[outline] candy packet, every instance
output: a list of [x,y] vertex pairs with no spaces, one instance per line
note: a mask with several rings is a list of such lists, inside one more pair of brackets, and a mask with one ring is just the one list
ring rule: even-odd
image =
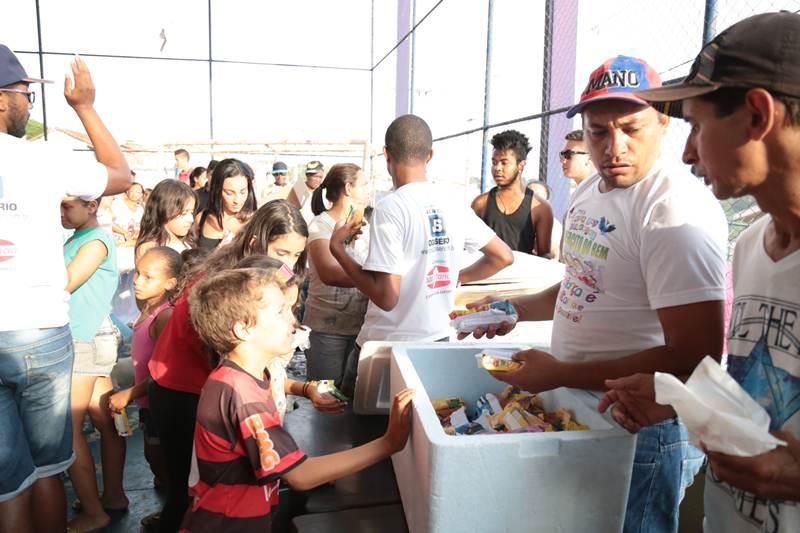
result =
[[327,380],[319,380],[317,387],[317,391],[322,394],[323,393],[328,393],[341,401],[346,402],[350,400],[334,385],[334,380],[329,379]]
[[478,362],[479,368],[483,368],[490,371],[503,372],[513,371],[521,368],[522,364],[511,359],[513,355],[518,350],[510,350],[488,349],[479,353],[475,356]]
[[454,310],[449,315],[451,320],[450,325],[460,333],[471,333],[480,327],[484,328],[493,325],[498,325],[504,322],[514,325],[517,321],[518,315],[512,303],[508,300],[504,300],[484,305],[470,309],[462,310]]

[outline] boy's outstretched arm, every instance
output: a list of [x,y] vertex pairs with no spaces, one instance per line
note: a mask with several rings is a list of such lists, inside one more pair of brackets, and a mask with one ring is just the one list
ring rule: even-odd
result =
[[360,471],[403,449],[408,438],[411,420],[411,401],[414,395],[414,389],[404,389],[395,396],[390,415],[389,427],[383,436],[359,447],[332,454],[310,458],[283,476],[284,480],[294,489],[303,491],[312,489],[323,484]]

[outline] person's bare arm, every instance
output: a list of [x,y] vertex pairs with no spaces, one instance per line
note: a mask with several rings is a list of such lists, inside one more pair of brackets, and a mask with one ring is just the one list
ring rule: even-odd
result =
[[150,326],[149,331],[150,338],[154,341],[157,341],[167,324],[173,312],[173,307],[167,307],[159,313],[159,314],[153,321]]
[[485,213],[488,200],[488,193],[483,193],[475,198],[472,203],[471,206],[472,209],[479,218],[483,219]]
[[389,427],[385,435],[364,445],[344,451],[323,456],[310,458],[283,476],[283,478],[293,489],[305,491],[359,471],[403,449],[410,431],[411,401],[414,393],[413,389],[405,389],[396,395],[390,414]]
[[658,310],[658,315],[664,332],[665,344],[620,358],[606,361],[574,362],[559,361],[549,354],[536,350],[526,350],[515,355],[515,359],[523,363],[523,367],[516,371],[501,375],[496,373],[495,377],[535,393],[563,386],[582,389],[603,390],[606,386],[605,381],[640,373],[650,374],[656,371],[665,372],[678,376],[690,374],[705,355],[709,355],[719,361],[722,353],[724,301],[708,301],[671,307]]
[[338,261],[335,259],[330,250],[330,241],[326,239],[316,239],[308,244],[308,248],[310,259],[321,281],[326,285],[340,287],[354,287],[353,281],[344,270]]
[[534,254],[540,257],[547,258],[551,258],[551,244],[553,224],[553,213],[549,202],[535,195],[532,203],[531,218],[536,234]]
[[64,94],[68,103],[74,110],[81,121],[94,149],[97,160],[107,168],[108,174],[108,180],[106,188],[103,194],[107,196],[116,194],[126,191],[130,186],[133,180],[128,164],[115,140],[97,113],[94,107],[95,95],[95,88],[88,68],[81,58],[76,56],[71,66],[73,80],[69,76],[65,76]]
[[352,217],[335,228],[329,242],[330,252],[351,280],[354,286],[362,292],[376,305],[385,311],[391,311],[396,306],[399,299],[401,279],[401,275],[365,270],[351,257],[346,253],[344,240],[358,231],[356,222]]
[[[543,321],[552,320],[554,312],[556,301],[561,284],[559,283],[540,292],[509,299],[517,311],[518,315],[518,321]],[[472,334],[474,338],[479,339],[485,336],[490,339],[498,335],[502,336],[511,332],[515,326],[503,321],[500,325],[492,325],[485,328],[477,328]],[[467,304],[467,308],[478,307],[498,300],[498,298],[489,296]],[[469,333],[458,332],[458,339],[462,340],[470,335]]]
[[81,246],[77,253],[67,266],[68,282],[65,290],[71,294],[84,283],[85,283],[98,268],[108,254],[108,250],[103,242],[98,240],[93,240]]
[[514,262],[514,257],[512,252],[508,245],[499,238],[495,236],[481,249],[482,257],[471,265],[461,270],[459,274],[459,282],[463,284],[488,278],[502,269]]

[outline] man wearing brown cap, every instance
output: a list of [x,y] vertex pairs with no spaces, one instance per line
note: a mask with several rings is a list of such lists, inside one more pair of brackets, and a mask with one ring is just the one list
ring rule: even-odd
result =
[[86,201],[125,191],[131,184],[131,172],[118,146],[94,109],[95,90],[87,66],[77,56],[71,66],[72,79],[65,79],[64,96],[82,122],[95,150],[97,160],[47,143],[29,143],[23,139],[35,95],[30,85],[46,81],[29,78],[17,58],[8,47],[0,44],[0,293],[2,300],[0,307],[0,532],[62,531],[66,529],[65,494],[59,477],[74,461],[70,412],[70,388],[74,355],[68,320],[67,272],[63,260],[59,207],[64,196],[76,196]]
[[[707,189],[684,168],[677,168],[661,158],[661,144],[669,119],[633,93],[637,90],[661,86],[657,71],[640,59],[619,55],[606,61],[593,72],[578,104],[568,111],[567,117],[582,113],[586,144],[599,173],[586,179],[574,194],[565,220],[562,259],[567,266],[562,282],[538,294],[512,299],[521,320],[553,320],[552,355],[532,349],[514,355],[524,365],[518,371],[495,374],[497,378],[535,393],[563,386],[601,391],[605,380],[640,372],[659,371],[679,375],[692,369],[706,355],[721,358],[725,291],[726,219],[720,206]],[[641,432],[637,440],[624,526],[624,532],[677,532],[679,502],[703,462],[702,453],[689,445],[685,426],[675,416]]]
[[[709,468],[706,473],[704,531],[712,533],[800,532],[800,310],[800,109],[800,15],[785,12],[761,14],[745,19],[722,32],[699,53],[688,76],[681,84],[637,93],[641,97],[662,106],[669,115],[683,118],[692,126],[682,158],[706,179],[719,199],[752,195],[765,214],[738,238],[733,261],[734,301],[728,336],[728,373],[767,411],[772,433],[788,444],[754,457],[739,457],[708,450]],[[602,411],[613,405],[612,413],[616,420],[633,432],[675,414],[671,407],[654,403],[653,374],[640,374],[608,382],[609,391],[598,406]]]
[[324,173],[324,167],[320,161],[311,161],[306,165],[305,174],[305,180],[298,179],[288,196],[287,200],[301,211],[306,222],[309,223],[314,216],[311,207],[311,198],[314,192],[320,185],[323,179]]

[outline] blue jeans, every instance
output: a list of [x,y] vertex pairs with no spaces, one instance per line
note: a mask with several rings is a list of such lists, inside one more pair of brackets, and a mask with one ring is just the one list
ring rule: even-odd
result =
[[6,331],[0,332],[0,502],[13,499],[39,479],[56,475],[66,470],[73,462],[70,396],[72,370],[74,354],[71,334],[68,325],[58,328]]
[[638,436],[623,533],[670,533],[677,532],[679,523],[679,506],[686,489],[690,486],[705,460],[704,454],[688,442],[688,434],[685,427],[676,417],[640,430]]

